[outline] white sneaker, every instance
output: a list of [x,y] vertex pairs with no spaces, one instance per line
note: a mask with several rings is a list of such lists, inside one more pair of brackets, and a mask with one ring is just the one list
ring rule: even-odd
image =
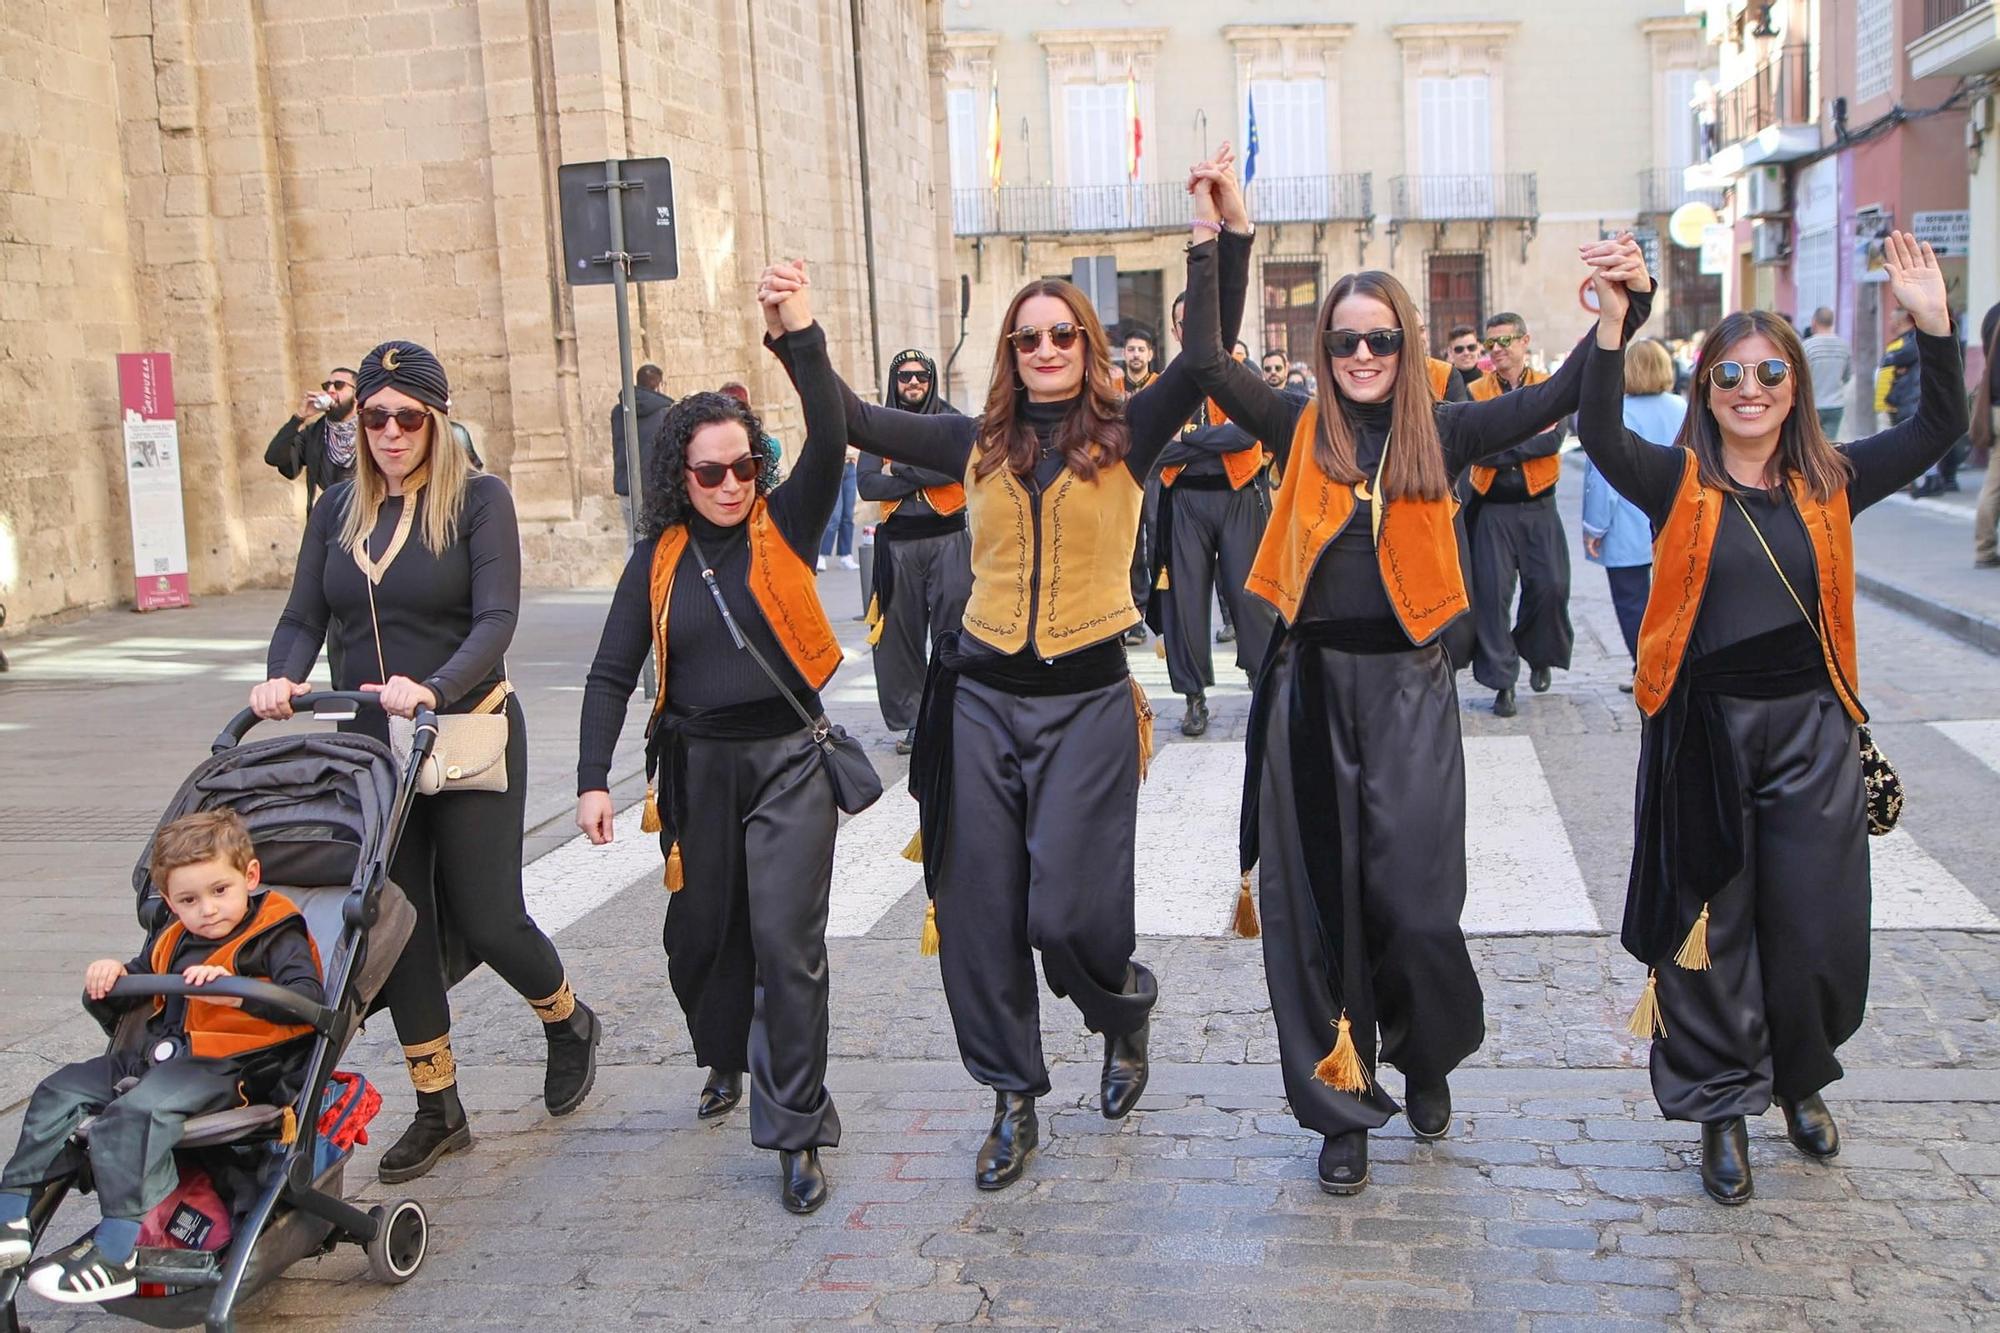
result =
[[0,1273],[24,1265],[32,1257],[32,1228],[24,1218],[0,1225]]
[[839,562],[842,568],[848,570],[859,570],[859,559],[850,554],[839,558]]
[[30,1289],[47,1300],[68,1304],[94,1303],[124,1298],[137,1294],[136,1267],[133,1260],[117,1263],[109,1261],[93,1243],[82,1255],[69,1259],[46,1262],[29,1272],[26,1281]]
[[828,558],[824,555],[817,557],[817,565],[816,567],[818,572],[825,572],[828,568]]

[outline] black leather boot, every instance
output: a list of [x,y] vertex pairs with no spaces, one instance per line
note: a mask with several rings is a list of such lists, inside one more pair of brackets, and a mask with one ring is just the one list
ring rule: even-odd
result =
[[1835,1121],[1820,1095],[1816,1093],[1798,1100],[1778,1099],[1786,1121],[1789,1140],[1800,1152],[1817,1159],[1828,1159],[1838,1155],[1840,1148],[1839,1133]]
[[1517,713],[1514,688],[1510,687],[1496,692],[1493,707],[1493,714],[1498,717],[1514,717]]
[[978,1154],[975,1165],[975,1184],[980,1190],[991,1191],[1006,1188],[1019,1178],[1038,1141],[1038,1119],[1035,1109],[1035,1098],[1027,1094],[1001,1091],[996,1093],[994,1123]]
[[792,1213],[801,1215],[813,1213],[824,1203],[830,1192],[830,1185],[815,1148],[799,1150],[782,1150],[778,1152],[781,1174],[781,1196],[784,1207]]
[[454,1083],[437,1092],[417,1092],[418,1109],[411,1124],[398,1141],[385,1152],[378,1165],[378,1178],[384,1183],[397,1183],[420,1177],[428,1173],[442,1157],[472,1146],[473,1138]]
[[573,1010],[563,1021],[543,1023],[548,1044],[545,1074],[545,1105],[552,1116],[564,1116],[580,1107],[593,1085],[596,1069],[596,1052],[601,1036],[601,1024],[592,1010],[580,1001],[575,1001]]
[[1551,668],[1544,666],[1532,666],[1530,670],[1530,686],[1532,691],[1536,693],[1545,693],[1552,687],[1552,673]]
[[1701,1177],[1706,1192],[1719,1203],[1734,1206],[1748,1201],[1754,1192],[1745,1122],[1741,1116],[1703,1125]]
[[743,1072],[739,1071],[726,1071],[718,1068],[710,1071],[702,1088],[697,1111],[698,1119],[707,1120],[724,1115],[735,1108],[741,1100]]
[[1367,1130],[1357,1129],[1342,1134],[1329,1136],[1324,1141],[1318,1157],[1318,1180],[1323,1191],[1333,1195],[1348,1196],[1360,1193],[1367,1185],[1369,1176]]
[[1203,693],[1186,695],[1186,710],[1180,726],[1181,733],[1185,736],[1192,738],[1201,736],[1207,730],[1210,719],[1209,710]]
[[1149,1075],[1147,1048],[1149,1039],[1150,1022],[1150,1017],[1131,1033],[1120,1036],[1107,1036],[1101,1080],[1101,1107],[1103,1116],[1109,1120],[1119,1120],[1128,1115],[1135,1106],[1147,1083]]
[[1434,1140],[1444,1137],[1450,1129],[1452,1110],[1450,1090],[1447,1081],[1441,1080],[1433,1086],[1407,1085],[1404,1100],[1405,1113],[1412,1130],[1419,1139]]

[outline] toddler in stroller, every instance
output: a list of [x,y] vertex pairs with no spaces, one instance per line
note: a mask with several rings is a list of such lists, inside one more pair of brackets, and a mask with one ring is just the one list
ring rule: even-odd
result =
[[[148,947],[129,963],[101,959],[86,972],[86,1005],[113,1033],[108,1053],[54,1073],[30,1099],[18,1151],[0,1176],[0,1333],[19,1329],[15,1300],[22,1281],[52,1301],[102,1303],[109,1312],[161,1327],[232,1328],[236,1303],[302,1258],[347,1242],[362,1246],[376,1278],[398,1283],[415,1274],[427,1250],[428,1224],[421,1205],[405,1199],[363,1211],[342,1198],[342,1170],[379,1096],[336,1065],[413,929],[415,911],[385,873],[436,730],[435,715],[420,711],[411,761],[400,769],[387,746],[363,734],[315,732],[239,744],[258,719],[246,709],[216,741],[213,754],[184,781],[133,876]],[[96,1189],[103,1219],[92,1233],[28,1266],[66,1195]],[[325,721],[379,705],[372,694],[313,694],[294,701]],[[213,1224],[183,1225],[205,1207]]]

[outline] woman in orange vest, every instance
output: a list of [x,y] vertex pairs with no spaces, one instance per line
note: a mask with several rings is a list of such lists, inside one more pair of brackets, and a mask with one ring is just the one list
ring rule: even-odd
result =
[[[577,823],[596,845],[614,837],[609,771],[627,704],[649,650],[654,653],[661,684],[648,729],[649,790],[642,831],[660,833],[670,895],[663,934],[670,982],[685,1013],[697,1060],[710,1070],[697,1111],[703,1120],[725,1114],[738,1103],[744,1069],[751,1075],[751,1141],[780,1155],[781,1201],[793,1213],[813,1212],[829,1194],[817,1150],[840,1142],[840,1121],[826,1087],[829,982],[825,942],[837,815],[835,794],[798,710],[822,718],[819,695],[843,657],[818,598],[814,569],[820,538],[840,493],[846,449],[838,397],[809,388],[804,397],[807,440],[785,485],[776,488],[775,460],[757,416],[733,396],[703,392],[679,399],[665,417],[646,481],[639,542],[618,585],[586,687],[581,717]],[[767,325],[803,365],[825,367],[825,341],[799,297],[792,305],[764,300]],[[751,658],[751,649],[770,665],[783,689]]]
[[1779,1100],[1792,1144],[1816,1159],[1838,1152],[1838,1130],[1819,1093],[1842,1073],[1835,1051],[1862,1022],[1869,970],[1870,890],[1866,801],[1855,727],[1867,719],[1858,697],[1851,517],[1921,475],[1966,431],[1961,350],[1953,334],[1944,279],[1930,247],[1896,234],[1886,244],[1890,292],[1917,320],[1923,391],[1915,418],[1865,440],[1835,446],[1820,431],[1804,347],[1784,317],[1754,310],[1726,316],[1702,341],[1688,411],[1673,448],[1661,449],[1624,428],[1621,320],[1628,292],[1599,275],[1600,330],[1586,367],[1579,436],[1609,484],[1647,513],[1654,530],[1655,579],[1641,627],[1634,695],[1644,712],[1635,843],[1622,936],[1626,948],[1651,970],[1632,1030],[1651,1037],[1651,1083],[1664,1116],[1702,1123],[1703,1185],[1721,1203],[1740,1203],[1753,1193],[1744,1121]]
[[[1122,636],[1140,620],[1129,576],[1146,475],[1201,399],[1185,369],[1172,366],[1121,404],[1103,328],[1084,294],[1066,281],[1029,282],[1010,302],[995,349],[991,385],[981,417],[923,416],[864,404],[821,363],[794,367],[808,397],[831,387],[846,399],[849,439],[868,453],[964,479],[972,541],[973,586],[959,634],[944,636],[934,653],[916,743],[911,785],[921,802],[922,850],[944,985],[963,1062],[996,1095],[994,1127],[975,1158],[975,1184],[1002,1189],[1018,1178],[1039,1137],[1035,1101],[1051,1088],[1041,1046],[1034,950],[1051,990],[1074,1001],[1090,1029],[1105,1036],[1101,1111],[1110,1120],[1128,1115],[1146,1084],[1149,1017],[1158,992],[1151,971],[1135,961],[1134,848],[1138,783],[1150,744],[1150,710],[1128,670]],[[1238,288],[1247,280],[1250,242],[1209,217],[1195,226],[1189,269],[1227,265]],[[789,290],[798,278],[779,265],[765,279]]]
[[[1317,316],[1314,353],[1320,395],[1303,405],[1221,354],[1214,275],[1206,268],[1191,279],[1184,359],[1222,410],[1277,452],[1284,479],[1247,586],[1275,607],[1282,623],[1255,693],[1243,809],[1245,875],[1261,854],[1264,955],[1287,1095],[1299,1123],[1326,1136],[1317,1171],[1328,1193],[1355,1194],[1368,1183],[1368,1135],[1398,1111],[1374,1074],[1379,1058],[1405,1073],[1407,1116],[1420,1138],[1442,1137],[1452,1118],[1448,1074],[1484,1040],[1483,1000],[1459,923],[1466,893],[1464,772],[1454,671],[1440,635],[1468,610],[1449,476],[1528,437],[1575,408],[1580,369],[1486,403],[1438,403],[1421,349],[1419,317],[1403,286],[1387,272],[1347,274],[1332,287]],[[1638,248],[1625,238],[1584,248],[1586,261],[1619,273],[1644,267]],[[1245,215],[1240,189],[1228,170],[1203,173],[1229,225]]]

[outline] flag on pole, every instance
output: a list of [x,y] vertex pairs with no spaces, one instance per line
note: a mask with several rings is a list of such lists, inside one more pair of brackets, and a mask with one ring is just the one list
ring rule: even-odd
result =
[[990,186],[996,190],[1001,187],[1003,176],[1003,135],[997,79],[996,75],[991,77],[989,94],[988,145],[988,170]]
[[1127,95],[1127,105],[1129,125],[1128,164],[1128,180],[1136,183],[1139,174],[1143,142],[1143,135],[1139,109],[1138,90],[1135,71],[1128,64]]
[[1247,187],[1255,178],[1257,166],[1257,156],[1259,148],[1259,134],[1254,102],[1254,93],[1250,93],[1248,101],[1248,116],[1244,173],[1244,183]]

